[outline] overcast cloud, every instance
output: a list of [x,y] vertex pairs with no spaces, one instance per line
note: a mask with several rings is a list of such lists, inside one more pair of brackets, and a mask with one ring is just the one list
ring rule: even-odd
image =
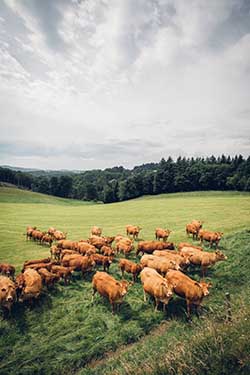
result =
[[26,167],[57,169],[65,168],[78,169],[103,168],[118,165],[129,167],[145,162],[158,161],[163,157],[235,154],[249,155],[250,139],[250,0],[42,0],[1,0],[0,5],[0,100],[1,116],[0,163]]

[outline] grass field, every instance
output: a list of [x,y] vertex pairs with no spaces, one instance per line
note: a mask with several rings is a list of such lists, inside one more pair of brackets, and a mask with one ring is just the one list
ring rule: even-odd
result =
[[[227,262],[219,263],[209,271],[208,277],[213,283],[210,297],[204,302],[205,308],[202,320],[194,317],[192,325],[187,325],[185,313],[185,302],[176,298],[171,301],[167,313],[160,312],[154,313],[152,304],[144,303],[141,286],[138,282],[130,289],[119,314],[112,316],[109,304],[97,295],[95,301],[91,304],[91,274],[84,280],[76,273],[73,282],[68,286],[59,284],[54,291],[44,292],[37,306],[31,308],[16,304],[11,321],[0,321],[0,374],[71,374],[75,373],[88,374],[117,374],[144,373],[138,367],[138,363],[147,363],[147,373],[165,374],[167,361],[166,351],[172,352],[171,340],[177,345],[183,344],[183,353],[190,348],[190,339],[193,344],[205,341],[205,336],[192,340],[200,332],[202,327],[211,328],[211,324],[222,324],[225,313],[224,294],[227,290],[235,297],[233,309],[239,315],[238,306],[242,306],[241,313],[248,309],[248,303],[245,297],[245,286],[249,280],[250,252],[250,194],[230,192],[205,192],[164,195],[145,197],[130,201],[107,205],[62,199],[10,188],[0,188],[0,260],[16,265],[18,272],[25,260],[48,256],[49,249],[32,242],[26,242],[24,234],[27,225],[37,225],[41,231],[53,226],[68,233],[68,238],[77,240],[88,237],[92,225],[102,226],[105,235],[125,234],[125,224],[139,224],[143,229],[140,235],[141,239],[153,239],[155,227],[167,227],[173,231],[169,239],[175,242],[186,240],[185,224],[194,218],[204,220],[204,228],[224,232],[225,237],[221,242],[222,249],[229,257]],[[155,358],[155,353],[162,357],[161,364],[153,368],[151,357]],[[115,277],[120,278],[115,262],[110,270]],[[117,349],[121,350],[114,354],[109,353],[108,358],[98,363],[104,354]],[[200,275],[199,271],[192,271],[192,277],[199,279]],[[250,363],[250,359],[240,367],[244,371]],[[241,322],[245,317],[238,315],[237,322]],[[177,361],[182,363],[180,353]],[[225,337],[231,334],[225,331]],[[174,368],[173,355],[171,365]],[[242,332],[238,326],[237,333]],[[196,373],[184,371],[179,373]],[[214,315],[218,319],[214,323]]]

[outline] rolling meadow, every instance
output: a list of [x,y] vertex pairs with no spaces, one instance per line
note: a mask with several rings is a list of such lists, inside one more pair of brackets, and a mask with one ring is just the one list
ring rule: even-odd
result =
[[[66,286],[60,281],[52,291],[44,289],[40,300],[33,307],[15,304],[11,320],[0,320],[0,374],[197,374],[207,373],[212,374],[250,374],[250,342],[246,333],[250,328],[250,293],[250,194],[234,192],[201,192],[148,196],[119,203],[105,204],[64,199],[12,188],[0,187],[0,262],[12,263],[19,273],[24,260],[49,257],[49,247],[39,245],[32,241],[26,241],[25,230],[28,225],[35,226],[44,231],[52,226],[67,233],[67,238],[73,240],[88,239],[92,225],[103,227],[103,234],[108,236],[120,234],[125,235],[125,224],[141,225],[140,240],[153,240],[156,226],[173,230],[168,240],[175,242],[186,241],[185,225],[193,219],[203,220],[205,229],[222,231],[224,235],[219,247],[228,257],[227,261],[218,263],[208,271],[207,279],[213,283],[208,299],[204,299],[201,318],[193,316],[192,323],[187,323],[185,300],[175,297],[171,300],[166,311],[153,312],[153,302],[144,302],[140,281],[131,286],[118,314],[112,315],[109,303],[97,294],[91,303],[91,281],[93,273],[84,277],[75,272],[71,283]],[[225,296],[226,291],[231,295],[232,322],[227,322],[228,308]],[[111,275],[121,280],[116,261],[110,267]],[[200,269],[192,269],[189,274],[192,278],[200,280]],[[128,259],[137,260],[133,252]],[[126,275],[126,279],[130,280],[132,276]]]

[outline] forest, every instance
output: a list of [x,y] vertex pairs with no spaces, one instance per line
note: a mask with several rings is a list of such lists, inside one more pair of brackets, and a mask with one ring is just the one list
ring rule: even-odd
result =
[[46,194],[67,198],[89,201],[99,201],[105,203],[109,203],[126,200],[146,195],[153,195],[165,193],[210,190],[227,190],[250,191],[250,156],[244,159],[242,155],[230,156],[223,155],[218,157],[212,156],[204,158],[191,158],[179,157],[174,161],[170,156],[166,159],[162,158],[159,163],[148,163],[129,169],[119,166],[102,170],[89,170],[78,173],[71,171],[44,171],[28,172],[16,171],[10,168],[0,167],[0,181],[13,184],[19,187]]

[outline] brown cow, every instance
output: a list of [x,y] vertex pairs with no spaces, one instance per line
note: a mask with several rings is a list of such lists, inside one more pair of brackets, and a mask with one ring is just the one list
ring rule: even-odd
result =
[[58,261],[60,260],[61,253],[62,249],[58,248],[56,245],[52,245],[50,249],[51,259],[54,259]]
[[155,270],[147,267],[142,270],[140,275],[143,287],[144,295],[144,300],[146,303],[146,298],[147,294],[153,297],[155,301],[155,311],[157,311],[159,303],[162,302],[163,304],[164,311],[166,310],[166,306],[171,298],[173,294],[173,286],[165,279]]
[[200,229],[198,236],[202,244],[204,240],[210,243],[210,246],[211,248],[213,244],[214,245],[218,246],[219,242],[221,239],[223,235],[223,233],[221,232],[213,232]]
[[27,269],[39,270],[41,268],[46,268],[49,272],[51,269],[52,263],[36,263],[32,264],[24,265],[22,271],[23,272]]
[[142,269],[142,266],[126,259],[122,258],[123,259],[120,259],[118,267],[121,269],[122,276],[124,279],[124,272],[131,273],[133,278],[134,283]]
[[56,229],[52,227],[51,226],[48,230],[48,234],[53,236],[56,231]]
[[92,271],[95,266],[95,262],[92,258],[92,256],[90,257],[84,257],[80,255],[65,255],[62,260],[61,262],[63,266],[70,267],[70,268],[75,270],[76,271],[81,271],[84,278],[85,273],[88,272]]
[[187,309],[188,318],[190,318],[190,311],[191,305],[196,305],[198,309],[202,301],[205,296],[209,295],[208,289],[213,284],[202,282],[198,282],[190,278],[186,275],[179,271],[169,270],[166,276],[166,278],[171,285],[173,286],[175,294],[181,297],[186,299]]
[[53,241],[53,239],[51,235],[46,234],[42,237],[41,242],[43,244],[48,244],[50,247]]
[[95,254],[91,256],[91,257],[97,265],[102,265],[104,271],[108,271],[111,264],[113,260],[113,258],[112,257],[108,257],[100,254]]
[[0,263],[0,274],[4,275],[13,279],[15,274],[15,267],[9,264],[5,263]]
[[65,267],[58,265],[53,265],[52,264],[51,271],[59,276],[60,279],[61,277],[64,281],[64,283],[65,285],[69,283],[73,272],[74,270],[71,268]]
[[41,243],[42,237],[47,234],[45,233],[47,232],[43,232],[39,230],[33,230],[31,234],[31,237],[32,239]]
[[125,256],[129,255],[134,248],[132,241],[128,239],[125,240],[121,239],[115,246],[115,248],[117,252],[118,253],[122,252]]
[[60,276],[56,274],[50,272],[45,268],[40,268],[39,270],[38,268],[38,273],[39,273],[42,279],[43,284],[49,288],[49,287],[53,287],[56,281],[58,281],[60,278]]
[[178,248],[179,252],[183,247],[189,247],[189,248],[191,247],[201,251],[203,251],[203,248],[189,243],[187,242],[181,242],[180,244],[179,242]]
[[156,240],[164,239],[163,240],[163,242],[166,242],[171,232],[171,230],[167,229],[166,230],[161,228],[156,228],[155,231],[155,236]]
[[106,256],[114,256],[115,254],[115,250],[108,246],[103,246],[100,250],[101,253]]
[[104,238],[107,244],[107,246],[111,246],[115,238],[115,236],[108,236],[104,237]]
[[7,315],[10,315],[12,306],[13,304],[16,300],[16,291],[14,282],[8,277],[4,276],[0,276],[0,305],[3,311],[4,317],[7,317]]
[[33,260],[26,261],[24,262],[24,266],[33,265],[31,264],[46,263],[50,263],[50,261],[51,261],[49,257],[47,258],[45,258]]
[[67,235],[68,234],[61,231],[56,230],[53,235],[55,240],[57,240],[57,241],[66,239]]
[[102,228],[95,226],[93,227],[92,227],[91,231],[91,235],[100,236],[102,235]]
[[62,239],[64,240],[59,240],[57,244],[58,249],[59,248],[66,249],[77,250],[78,248],[78,242],[69,240]]
[[106,297],[108,298],[110,303],[112,307],[112,314],[114,314],[115,306],[115,305],[119,305],[122,303],[123,299],[127,293],[129,284],[127,281],[121,280],[123,281],[118,281],[108,274],[109,273],[103,272],[99,272],[98,270],[93,277],[92,282],[93,292],[92,297],[92,301],[93,303],[94,296],[97,291],[101,296]]
[[29,226],[26,228],[26,240],[31,239],[32,237],[32,235],[33,231],[37,229],[37,227],[33,227]]
[[187,236],[190,234],[192,234],[193,240],[197,239],[199,230],[197,228],[194,224],[190,223],[191,224],[187,224],[186,227],[186,232]]
[[141,251],[143,253],[141,254],[148,253],[146,254],[151,254],[156,250],[164,250],[168,249],[170,250],[174,250],[174,244],[170,242],[152,241],[140,241],[138,244],[138,249],[137,247],[136,255],[138,256]]
[[159,250],[157,250],[153,252],[153,255],[161,257],[164,257],[171,260],[175,261],[178,266],[183,269],[186,269],[187,267],[190,263],[189,259],[189,255],[185,254],[182,255],[178,254],[173,254],[173,251],[169,250],[170,251]]
[[214,265],[216,262],[225,260],[228,258],[220,251],[218,250],[212,253],[203,251],[204,252],[201,252],[197,251],[189,255],[189,260],[191,264],[196,265],[200,265],[202,269],[203,278],[204,277],[206,273],[208,267]]
[[96,253],[96,249],[95,246],[92,245],[88,243],[84,242],[78,242],[78,244],[77,249],[80,254],[85,255],[89,255],[94,254]]
[[164,276],[169,271],[167,270],[171,269],[179,270],[179,265],[174,260],[168,259],[164,257],[160,257],[151,255],[143,255],[140,261],[141,264],[143,268],[146,267],[152,268]]
[[20,302],[24,302],[26,300],[33,301],[31,300],[36,299],[40,296],[42,289],[42,279],[38,272],[36,270],[28,268],[22,274],[18,275],[16,279],[17,287],[19,291],[19,300]]
[[103,237],[93,236],[91,237],[90,237],[88,241],[89,241],[89,243],[99,249],[103,246],[107,246],[107,243],[105,238]]
[[134,240],[137,240],[138,238],[139,233],[142,228],[138,226],[128,225],[126,226],[126,230],[127,236],[128,236],[132,235]]

